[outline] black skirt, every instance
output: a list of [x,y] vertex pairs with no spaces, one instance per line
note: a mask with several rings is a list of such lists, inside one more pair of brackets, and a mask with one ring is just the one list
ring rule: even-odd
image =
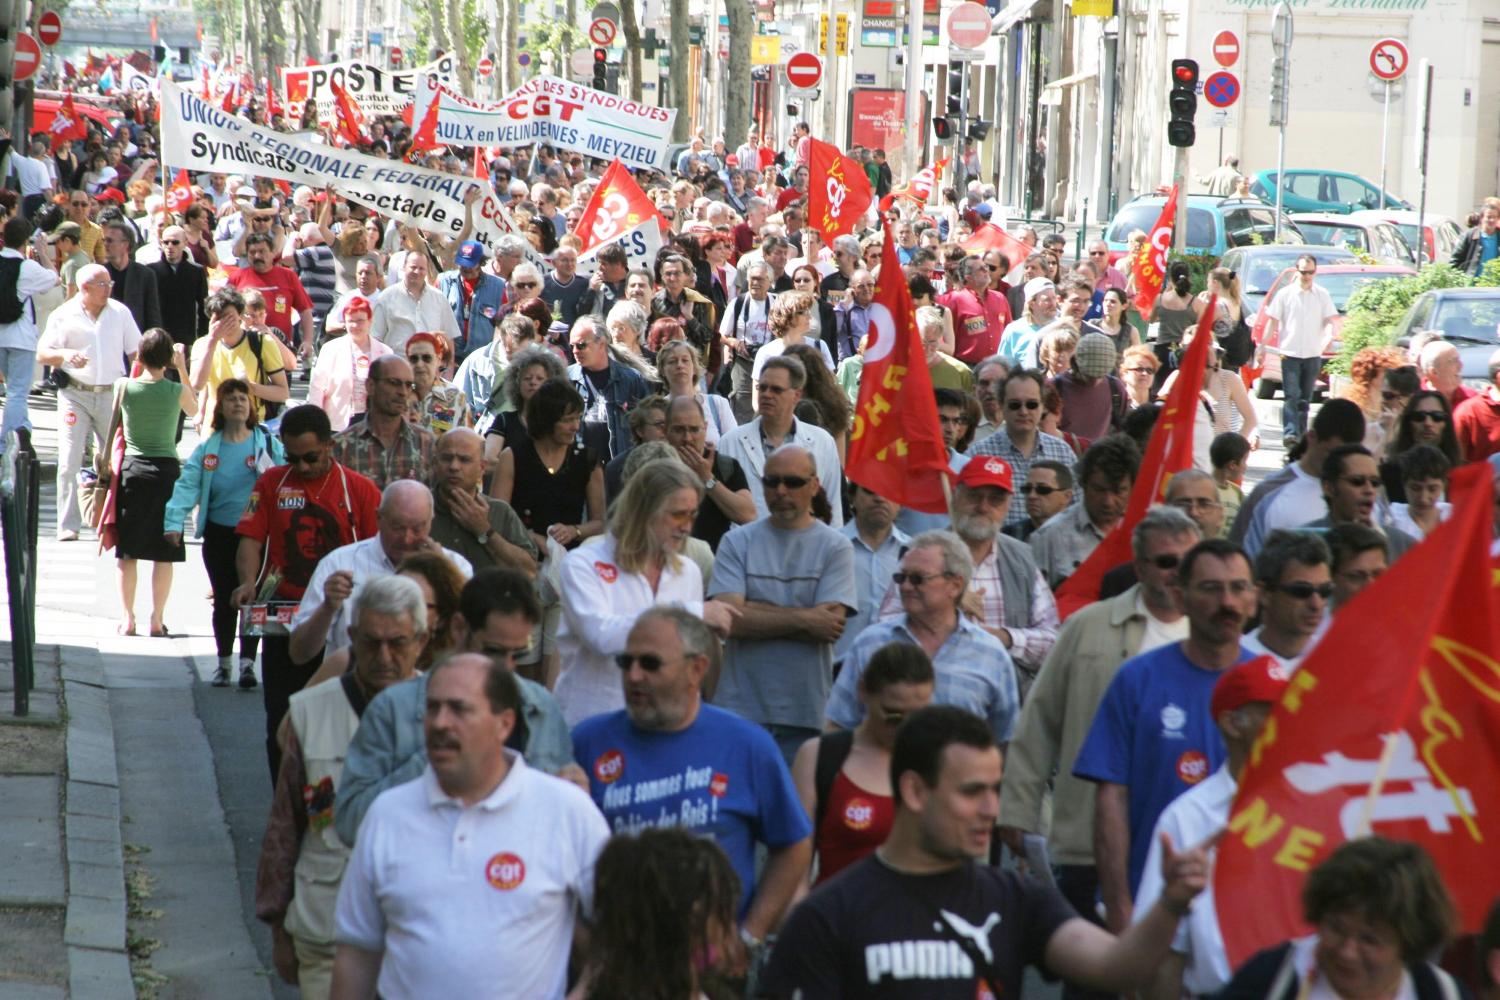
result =
[[186,558],[183,544],[171,545],[163,537],[165,508],[172,495],[180,470],[180,461],[174,457],[125,456],[122,464],[116,514],[117,543],[115,553],[116,558],[143,560],[153,562],[182,562]]

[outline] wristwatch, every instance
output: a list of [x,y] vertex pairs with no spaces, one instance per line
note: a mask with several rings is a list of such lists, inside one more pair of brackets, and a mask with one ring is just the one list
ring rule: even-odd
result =
[[486,531],[475,535],[476,541],[482,546],[487,546],[489,540],[491,536],[492,532],[488,530]]
[[703,486],[705,493],[710,492],[716,487],[717,483],[716,479],[711,475],[708,479],[704,481]]

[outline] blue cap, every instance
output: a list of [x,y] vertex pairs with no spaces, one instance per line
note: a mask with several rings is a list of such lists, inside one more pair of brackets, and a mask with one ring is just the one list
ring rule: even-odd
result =
[[484,245],[478,241],[469,240],[462,243],[456,256],[456,263],[462,267],[476,267],[486,259],[486,251]]

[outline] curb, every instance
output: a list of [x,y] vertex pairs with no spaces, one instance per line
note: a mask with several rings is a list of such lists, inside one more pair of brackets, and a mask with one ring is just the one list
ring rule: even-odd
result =
[[59,666],[62,695],[68,711],[66,738],[67,776],[64,819],[68,889],[64,938],[68,951],[69,996],[74,1000],[134,1000],[135,990],[126,948],[126,904],[119,785],[113,729],[101,655],[96,650],[78,649]]

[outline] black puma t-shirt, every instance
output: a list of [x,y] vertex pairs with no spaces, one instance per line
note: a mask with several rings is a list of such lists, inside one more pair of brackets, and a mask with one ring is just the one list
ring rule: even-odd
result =
[[1077,914],[1059,892],[1036,879],[973,862],[939,875],[915,876],[895,872],[873,854],[838,875],[814,892],[795,909],[780,932],[761,983],[761,995],[779,1000],[818,1000],[855,997],[882,1000],[974,1000],[992,995],[959,939],[961,935],[990,961],[1002,999],[1020,996],[1024,966],[1042,966],[1046,945],[1057,928]]

